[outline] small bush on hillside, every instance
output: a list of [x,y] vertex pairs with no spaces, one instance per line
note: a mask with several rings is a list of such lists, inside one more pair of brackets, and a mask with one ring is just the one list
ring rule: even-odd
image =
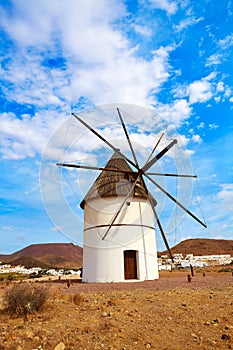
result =
[[224,268],[223,268],[218,271],[219,272],[233,272],[233,269],[228,267]]
[[42,286],[26,283],[18,283],[13,285],[10,287],[6,288],[4,296],[5,307],[5,311],[11,315],[19,316],[24,315],[26,316],[40,310],[40,309],[47,299],[48,297],[48,289]]
[[9,274],[7,277],[8,282],[9,281],[13,281],[14,277],[12,274]]

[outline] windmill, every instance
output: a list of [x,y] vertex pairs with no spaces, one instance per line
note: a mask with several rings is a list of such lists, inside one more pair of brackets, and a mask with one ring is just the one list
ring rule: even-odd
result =
[[203,222],[155,180],[153,176],[174,177],[188,177],[195,178],[195,175],[168,173],[155,173],[150,169],[177,144],[177,140],[173,139],[163,148],[158,152],[157,150],[163,136],[161,135],[143,165],[140,165],[120,109],[116,107],[116,111],[127,143],[131,153],[131,157],[129,157],[112,143],[102,136],[100,132],[89,125],[75,113],[71,115],[99,140],[112,151],[112,156],[103,167],[61,162],[57,163],[57,166],[75,168],[86,170],[94,170],[100,172],[93,184],[82,200],[80,205],[84,212],[83,257],[83,282],[122,282],[128,280],[151,280],[159,278],[158,270],[155,231],[155,222],[158,227],[171,260],[174,261],[170,248],[156,209],[157,203],[147,187],[146,182],[150,183],[201,225],[207,227]]

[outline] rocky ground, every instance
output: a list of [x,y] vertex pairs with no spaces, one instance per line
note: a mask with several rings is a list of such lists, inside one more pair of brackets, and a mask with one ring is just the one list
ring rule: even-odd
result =
[[[233,277],[231,273],[206,272],[205,276],[197,272],[190,283],[187,278],[187,272],[168,273],[164,271],[158,281],[112,284],[81,284],[74,281],[68,284],[64,281],[50,282],[42,282],[48,289],[49,297],[42,310],[31,316],[26,320],[22,317],[13,317],[4,313],[2,300],[0,304],[2,310],[0,314],[0,350],[77,350],[112,349],[116,350],[141,349],[171,350],[192,349],[208,350],[213,349],[233,349]],[[6,287],[3,281],[0,285],[0,297],[4,292]]]

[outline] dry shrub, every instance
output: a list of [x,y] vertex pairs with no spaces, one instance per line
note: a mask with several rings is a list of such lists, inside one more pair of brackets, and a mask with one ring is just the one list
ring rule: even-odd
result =
[[84,298],[83,294],[79,293],[75,293],[73,296],[73,301],[76,305],[80,305],[84,300]]
[[17,316],[33,314],[35,311],[39,311],[46,301],[48,297],[48,288],[41,286],[33,284],[25,283],[17,283],[8,288],[6,288],[4,296],[5,311],[11,315]]

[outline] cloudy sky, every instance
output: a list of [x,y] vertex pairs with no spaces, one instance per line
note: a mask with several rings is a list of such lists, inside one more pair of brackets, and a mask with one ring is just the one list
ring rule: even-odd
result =
[[[0,124],[1,190],[0,253],[11,253],[30,244],[52,242],[75,242],[81,245],[82,227],[82,214],[77,207],[76,192],[72,199],[73,183],[64,191],[69,198],[72,215],[77,216],[77,238],[67,224],[64,228],[48,207],[53,208],[59,197],[53,196],[57,167],[49,168],[47,175],[43,163],[45,158],[55,165],[58,145],[57,140],[64,136],[68,127],[76,128],[82,144],[86,145],[79,133],[83,132],[71,118],[71,112],[78,113],[91,107],[117,103],[141,106],[160,116],[160,120],[166,121],[166,128],[174,127],[185,148],[184,154],[189,154],[199,184],[192,185],[197,194],[201,218],[209,226],[206,230],[190,221],[172,231],[167,222],[163,223],[168,230],[170,244],[174,245],[185,238],[196,237],[233,239],[233,168],[232,153],[233,129],[233,80],[232,75],[233,61],[233,0],[212,1],[174,0],[110,0],[88,1],[70,0],[0,0],[1,61],[0,74],[1,83]],[[140,131],[147,141],[149,136],[155,133],[155,120],[145,113],[134,120],[144,132]],[[109,119],[105,133],[117,137],[117,127],[113,116],[112,127]],[[79,189],[83,180],[81,175],[70,170],[68,182],[79,177]],[[76,145],[72,150],[77,162],[84,154]],[[45,179],[50,187],[48,199],[42,189]],[[93,137],[89,138],[89,150],[98,150]],[[139,130],[132,128],[134,141],[140,143]],[[61,216],[60,208],[57,201],[57,217]],[[159,249],[164,248],[158,236]],[[89,122],[94,121],[84,113]],[[160,214],[163,219],[164,209]]]

